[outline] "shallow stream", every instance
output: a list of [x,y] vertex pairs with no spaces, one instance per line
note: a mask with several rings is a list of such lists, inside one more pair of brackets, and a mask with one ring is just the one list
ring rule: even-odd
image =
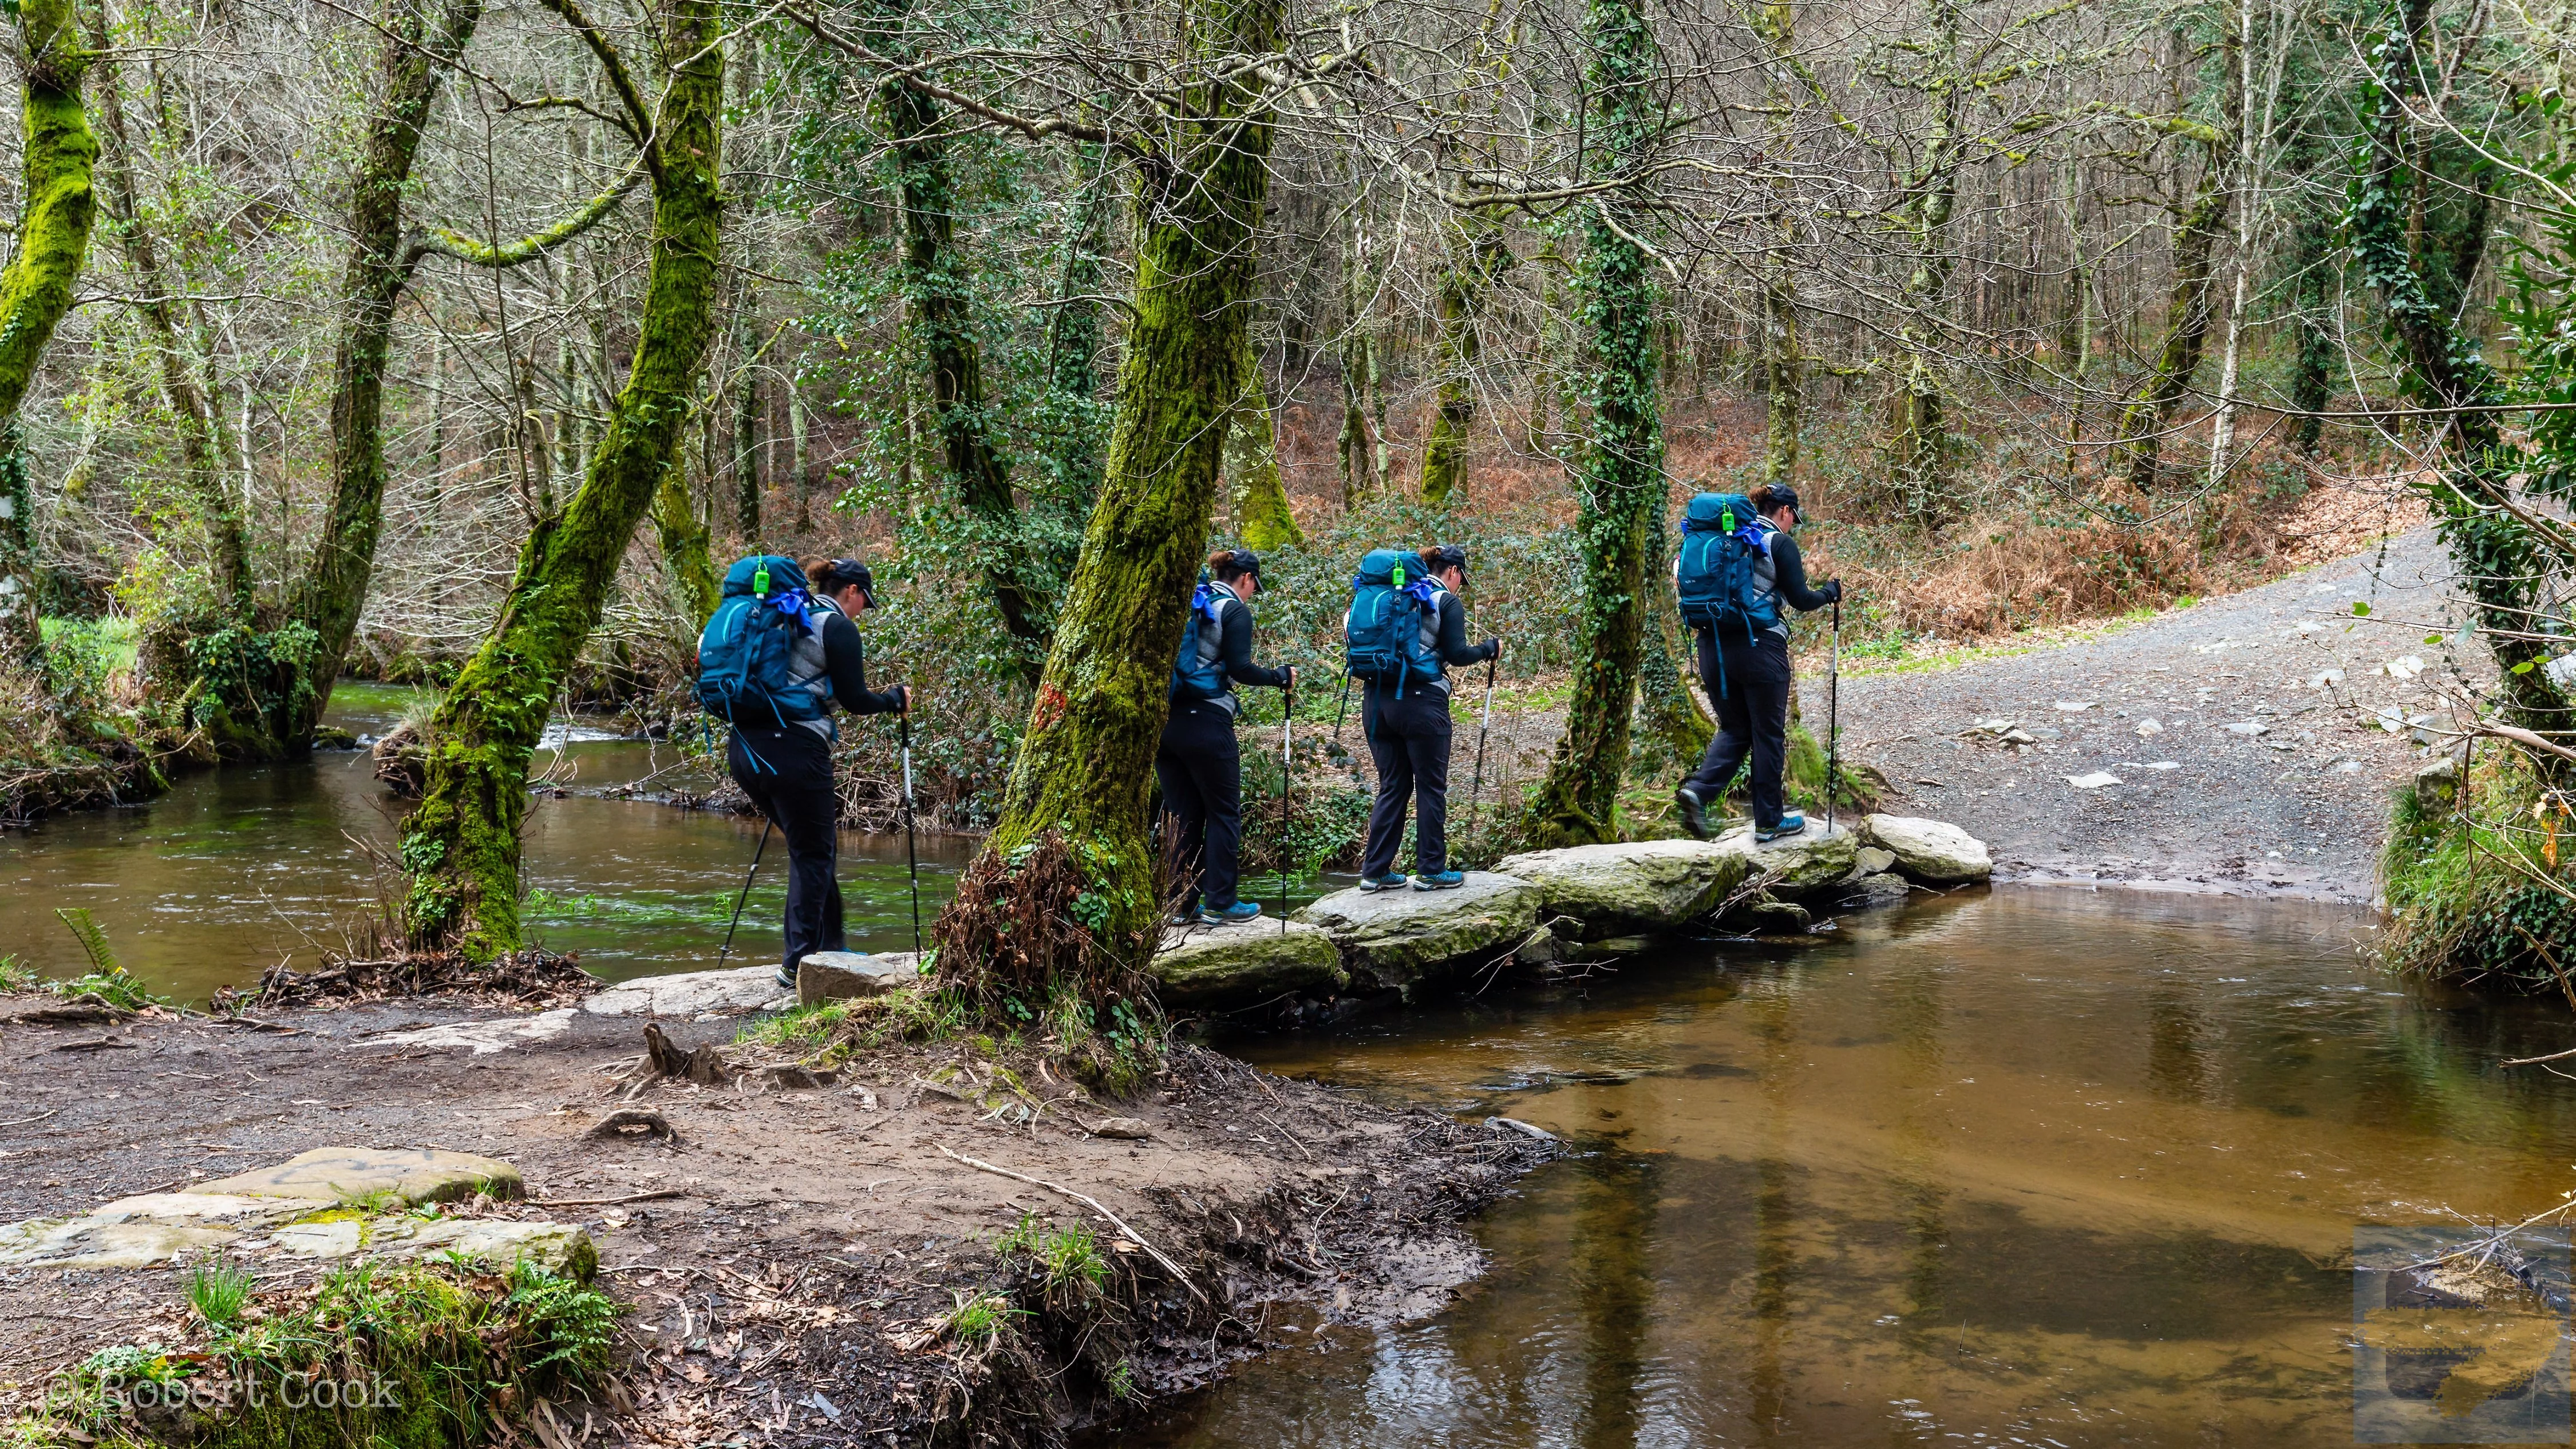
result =
[[[1848,919],[1836,940],[1792,953],[1722,945],[1673,949],[1576,988],[1523,993],[1318,1032],[1229,1043],[1257,1063],[1472,1114],[1506,1114],[1566,1135],[1581,1154],[1543,1169],[1477,1225],[1494,1270],[1449,1311],[1421,1327],[1378,1335],[1331,1329],[1305,1350],[1275,1354],[1118,1442],[1123,1447],[1781,1445],[2347,1445],[2354,1442],[2354,1233],[2358,1224],[2523,1218],[2576,1186],[2576,1094],[2563,1079],[2493,1064],[2569,1044],[2564,1004],[2485,1004],[2407,989],[2358,959],[2365,914],[2304,905],[2009,888],[1871,924]],[[2407,1388],[2422,1423],[2438,1373]]]
[[[25,832],[0,834],[0,951],[58,977],[79,974],[86,958],[54,909],[88,907],[122,964],[178,998],[201,1001],[218,986],[247,984],[281,958],[307,968],[345,941],[348,926],[379,908],[379,875],[368,854],[392,847],[402,805],[377,782],[365,751],[318,753],[308,762],[190,772],[168,794],[132,807],[54,817]],[[526,838],[527,921],[534,940],[613,980],[715,966],[729,916],[762,834],[759,820],[596,794],[605,788],[647,780],[676,763],[670,747],[557,728],[534,766],[567,792],[532,802]],[[843,834],[840,874],[851,946],[865,951],[911,949],[910,894],[903,837]],[[784,894],[784,849],[771,838],[745,908],[728,964],[776,959]],[[402,714],[408,691],[345,683],[335,688],[330,722],[366,736],[386,731]],[[973,842],[925,835],[919,839],[922,920],[926,926],[949,895]]]

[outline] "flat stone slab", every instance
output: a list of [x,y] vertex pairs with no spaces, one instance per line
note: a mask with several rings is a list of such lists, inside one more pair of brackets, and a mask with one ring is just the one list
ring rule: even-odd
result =
[[1342,990],[1350,981],[1333,938],[1315,925],[1266,917],[1250,923],[1224,926],[1196,925],[1168,929],[1150,968],[1162,1000],[1178,1005],[1247,1005],[1289,994]]
[[1949,883],[1990,880],[1993,865],[1987,846],[1957,826],[1932,819],[1873,814],[1864,818],[1863,827],[1873,843],[1894,855],[1896,868],[1911,878],[1934,883]]
[[1751,822],[1741,822],[1708,844],[1741,855],[1752,868],[1773,873],[1776,877],[1766,888],[1770,894],[1783,898],[1809,895],[1836,885],[1850,875],[1856,864],[1860,842],[1850,830],[1838,827],[1829,832],[1819,820],[1811,819],[1801,832],[1769,842],[1755,842]]
[[876,954],[844,951],[809,953],[799,963],[796,1001],[810,1007],[829,1001],[876,997],[910,986],[920,979],[914,952]]
[[1540,890],[1543,914],[1562,914],[1581,922],[1587,935],[1638,928],[1669,929],[1688,923],[1721,905],[1749,872],[1751,856],[1716,842],[1665,840],[1635,843],[1591,845],[1513,855],[1497,862],[1497,872],[1528,881]]
[[576,1014],[573,1008],[561,1008],[526,1017],[446,1023],[422,1029],[376,1035],[354,1043],[357,1048],[416,1046],[466,1050],[475,1055],[492,1054],[515,1048],[523,1048],[561,1035],[570,1029]]
[[694,1019],[710,1015],[729,1015],[774,1009],[786,994],[777,982],[775,964],[640,978],[611,985],[587,998],[580,1009],[606,1016]]
[[1357,986],[1406,992],[1445,966],[1510,948],[1527,938],[1536,923],[1543,896],[1538,886],[1513,876],[1488,872],[1468,872],[1461,887],[1436,891],[1397,890],[1365,893],[1354,888],[1325,897],[1299,912],[1295,920],[1319,927],[1334,939]]
[[501,1199],[524,1197],[524,1181],[516,1168],[501,1160],[428,1148],[391,1149],[327,1148],[305,1152],[282,1164],[192,1186],[177,1196],[279,1198],[329,1205],[390,1192],[406,1206],[471,1198],[479,1192]]
[[[596,1269],[596,1246],[578,1226],[556,1222],[444,1217],[420,1206],[478,1189],[498,1189],[497,1196],[519,1196],[521,1175],[506,1162],[426,1149],[391,1152],[328,1148],[267,1169],[177,1192],[121,1198],[81,1214],[0,1225],[0,1268],[144,1269],[217,1251],[250,1260],[377,1258],[400,1261],[457,1254],[497,1270],[525,1258],[560,1274],[586,1278]],[[391,1192],[394,1207],[353,1208],[352,1196]]]

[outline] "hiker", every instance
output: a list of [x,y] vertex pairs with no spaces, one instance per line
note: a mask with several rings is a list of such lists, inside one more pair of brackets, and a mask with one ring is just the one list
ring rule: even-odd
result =
[[908,711],[912,693],[905,685],[872,692],[867,686],[863,643],[853,616],[875,606],[871,570],[853,559],[795,561],[766,555],[741,559],[726,572],[720,606],[700,639],[697,694],[708,710],[733,724],[727,755],[730,775],[785,840],[790,858],[779,984],[793,988],[800,961],[811,952],[843,950],[846,942],[837,872],[837,827],[840,799],[834,780],[832,745],[839,735],[830,705],[858,715]]
[[1463,885],[1463,874],[1448,868],[1445,832],[1446,792],[1452,733],[1447,667],[1479,664],[1499,656],[1498,640],[1468,646],[1463,599],[1465,552],[1456,545],[1434,545],[1410,554],[1392,550],[1372,550],[1362,561],[1346,626],[1350,674],[1364,683],[1362,723],[1379,778],[1369,821],[1360,888],[1364,893],[1401,888],[1409,879],[1393,869],[1409,801],[1415,806],[1415,890],[1439,890]]
[[1784,809],[1783,782],[1792,678],[1782,600],[1804,613],[1824,608],[1843,597],[1838,580],[1810,588],[1793,531],[1802,518],[1796,493],[1788,485],[1764,485],[1745,495],[1699,493],[1688,505],[1675,575],[1683,619],[1696,633],[1697,666],[1704,689],[1717,713],[1719,728],[1697,770],[1678,787],[1676,800],[1682,824],[1695,838],[1708,839],[1705,808],[1722,795],[1748,757],[1756,840],[1767,841],[1803,831],[1804,815]]
[[1238,900],[1241,772],[1235,721],[1239,706],[1232,685],[1291,688],[1293,667],[1265,668],[1252,662],[1253,611],[1249,603],[1259,590],[1260,559],[1252,551],[1233,548],[1212,554],[1192,597],[1191,610],[1169,683],[1170,712],[1157,749],[1155,767],[1166,812],[1174,818],[1179,869],[1191,875],[1191,887],[1172,923],[1237,924],[1259,918],[1261,906]]

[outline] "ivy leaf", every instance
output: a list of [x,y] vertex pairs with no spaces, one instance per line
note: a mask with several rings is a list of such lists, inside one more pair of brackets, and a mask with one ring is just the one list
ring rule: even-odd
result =
[[2357,617],[2367,617],[2372,612],[2368,603],[2363,601],[2355,601],[2352,606],[2352,614]]
[[2512,666],[2511,672],[2515,674],[2527,674],[2535,668],[2536,662],[2532,660],[2524,660]]

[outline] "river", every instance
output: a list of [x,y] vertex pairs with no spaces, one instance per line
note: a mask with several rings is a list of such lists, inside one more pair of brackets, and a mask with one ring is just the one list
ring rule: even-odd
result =
[[[1227,1045],[1262,1066],[1473,1114],[1505,1113],[1567,1136],[1578,1154],[1543,1169],[1478,1225],[1494,1267],[1455,1307],[1423,1326],[1383,1334],[1331,1329],[1119,1437],[1121,1449],[1779,1444],[2344,1445],[2354,1442],[2354,1231],[2359,1224],[2524,1217],[2576,1186],[2576,1096],[2561,1079],[2494,1062],[2568,1044],[2564,1004],[2483,1002],[2402,986],[2359,958],[2367,914],[2302,904],[2008,888],[1845,929],[1831,943],[1787,954],[1724,944],[1674,948],[1591,982]],[[2548,1437],[2566,1442],[2563,1403]]]

